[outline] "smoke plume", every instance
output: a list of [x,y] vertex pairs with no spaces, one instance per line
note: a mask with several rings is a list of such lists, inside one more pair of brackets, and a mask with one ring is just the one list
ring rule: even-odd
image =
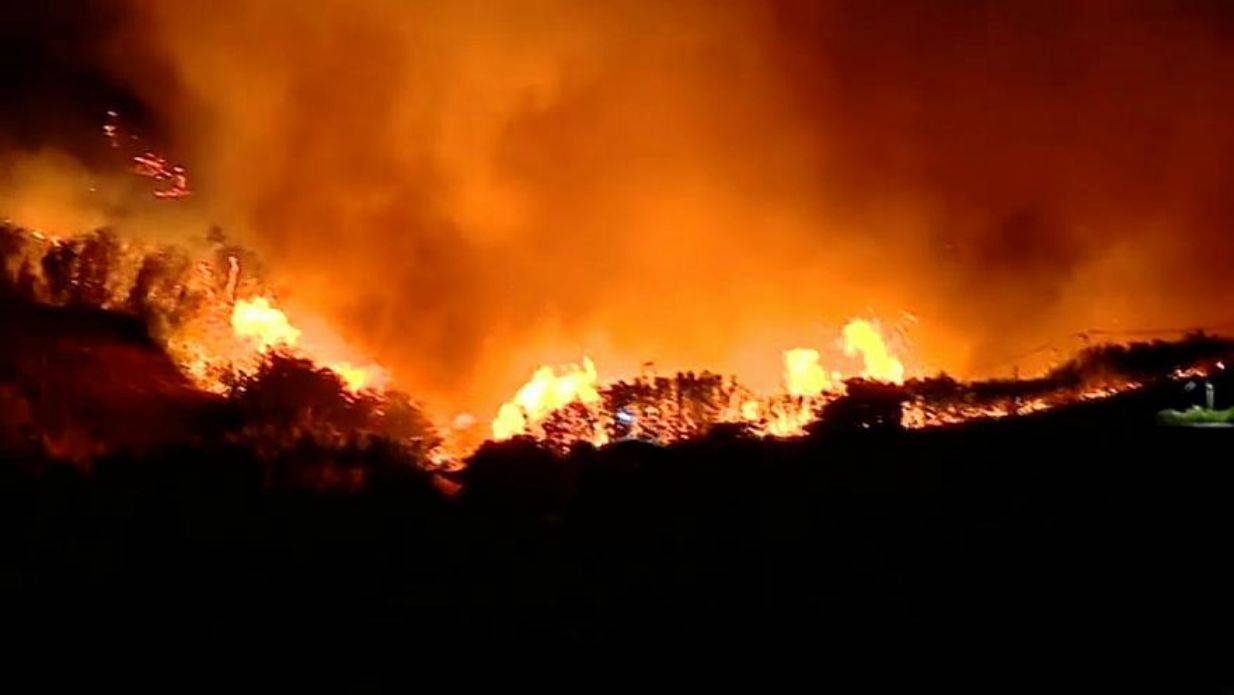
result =
[[[8,113],[1,215],[53,217],[60,226],[112,224],[166,237],[202,238],[212,224],[261,253],[289,312],[320,316],[390,369],[399,385],[446,409],[492,411],[541,363],[593,358],[602,375],[633,374],[646,359],[663,368],[707,368],[739,374],[758,387],[778,380],[780,350],[798,346],[828,347],[846,318],[865,315],[904,325],[909,368],[975,376],[1009,370],[1012,356],[1086,328],[1213,325],[1226,319],[1223,270],[1234,260],[1228,187],[1234,141],[1234,14],[1223,3],[919,2],[403,2],[187,0],[183,2],[74,3],[24,18],[22,72],[46,70],[3,93]],[[104,108],[117,109],[192,171],[194,195],[181,202],[152,201],[132,181],[104,184],[103,200],[77,206],[83,172],[110,182],[109,161],[76,133],[95,133]]]

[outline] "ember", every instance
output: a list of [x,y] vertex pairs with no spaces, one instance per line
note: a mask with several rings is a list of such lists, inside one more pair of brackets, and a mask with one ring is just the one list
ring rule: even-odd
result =
[[147,152],[133,157],[135,164],[134,173],[154,180],[165,185],[153,191],[153,195],[158,198],[178,199],[189,195],[187,172],[182,166],[171,164],[164,158],[152,152]]
[[[186,197],[191,193],[188,182],[188,172],[183,166],[169,162],[166,158],[152,151],[148,150],[131,155],[132,171],[136,175],[151,179],[161,185],[152,192],[153,197],[164,199],[178,199]],[[134,146],[140,139],[136,134],[129,134],[127,144],[123,138],[118,113],[110,109],[107,113],[107,120],[102,127],[102,131],[112,149],[127,150]]]

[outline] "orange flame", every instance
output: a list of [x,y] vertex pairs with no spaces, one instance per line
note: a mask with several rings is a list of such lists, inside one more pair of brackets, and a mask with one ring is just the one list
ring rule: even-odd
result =
[[350,391],[355,393],[374,385],[375,376],[373,367],[357,366],[347,362],[339,362],[328,364],[327,368],[334,372],[342,381],[345,387]]
[[385,370],[376,365],[357,365],[348,361],[323,359],[319,352],[300,345],[302,332],[292,324],[284,312],[274,307],[268,298],[260,296],[250,300],[237,300],[231,315],[231,325],[235,336],[247,341],[261,354],[280,346],[298,347],[311,359],[337,375],[349,391],[356,393],[364,389],[382,388],[388,379]]
[[293,326],[282,311],[273,307],[266,297],[257,297],[252,300],[237,300],[231,316],[231,324],[236,336],[252,341],[259,351],[265,352],[278,345],[294,346],[300,337],[301,331]]
[[863,377],[900,384],[904,381],[904,368],[900,360],[891,354],[885,343],[878,323],[855,318],[842,329],[844,354],[848,356],[862,355],[864,364]]
[[566,365],[555,371],[551,366],[543,366],[536,370],[530,380],[520,388],[513,399],[502,406],[492,424],[494,440],[504,440],[528,432],[529,427],[542,420],[553,411],[577,401],[586,404],[597,403],[601,398],[596,388],[597,372],[591,358],[585,357],[581,366],[574,364]]
[[828,373],[819,363],[820,355],[817,350],[806,348],[796,348],[784,352],[784,383],[789,394],[795,396],[816,396],[827,390],[832,390],[839,381],[839,372]]
[[805,434],[805,426],[817,419],[814,408],[809,399],[798,399],[794,402],[785,404],[781,403],[771,408],[764,427],[764,434],[777,437],[795,437]]
[[[828,399],[844,393],[843,375],[837,370],[829,370],[821,362],[820,351],[810,348],[795,348],[784,351],[783,385],[786,393],[761,397],[745,398],[724,410],[720,420],[727,422],[744,422],[758,434],[782,437],[799,436],[805,433],[807,425],[817,419],[819,411]],[[540,434],[534,428],[555,411],[577,403],[589,405],[601,402],[595,366],[589,358],[584,358],[582,365],[567,365],[556,370],[546,365],[537,369],[511,400],[501,406],[491,425],[493,438],[500,441],[522,434]],[[864,366],[860,376],[896,383],[904,382],[904,366],[885,344],[877,322],[855,319],[844,325],[840,344],[848,356],[862,355]],[[592,443],[600,444],[607,440],[598,429]]]

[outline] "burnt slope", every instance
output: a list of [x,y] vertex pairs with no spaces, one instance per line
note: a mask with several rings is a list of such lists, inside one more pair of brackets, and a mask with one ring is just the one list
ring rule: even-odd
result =
[[0,387],[5,395],[5,427],[8,440],[35,440],[68,458],[84,459],[110,449],[141,449],[192,441],[204,431],[216,426],[221,399],[196,389],[148,334],[142,321],[124,314],[86,307],[54,307],[19,300],[0,302],[0,321],[4,337],[0,341]]

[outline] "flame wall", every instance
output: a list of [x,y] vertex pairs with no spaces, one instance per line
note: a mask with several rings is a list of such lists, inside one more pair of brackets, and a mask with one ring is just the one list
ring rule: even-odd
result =
[[[214,223],[263,252],[289,311],[321,315],[392,370],[396,382],[445,408],[492,412],[542,363],[577,362],[585,351],[605,376],[632,372],[647,358],[663,368],[706,367],[740,374],[758,388],[779,383],[782,349],[810,345],[845,360],[831,342],[850,315],[880,316],[892,325],[912,311],[910,371],[944,368],[964,376],[1009,370],[1012,355],[1088,327],[1210,324],[1227,319],[1224,270],[1234,258],[1228,189],[1234,141],[1234,15],[1223,3],[927,2],[593,2],[187,1],[87,4],[90,11],[18,18],[45,40],[25,39],[27,63],[61,66],[93,89],[89,105],[118,102],[194,172],[195,194],[181,206],[138,202],[120,182],[106,202],[91,198],[66,225],[101,222],[199,237]],[[63,213],[52,190],[80,188],[73,171],[108,181],[99,157],[81,153],[76,123],[49,122],[46,136],[32,116],[10,146],[0,201],[24,215]],[[74,91],[17,86],[4,96],[25,112],[61,106]]]

